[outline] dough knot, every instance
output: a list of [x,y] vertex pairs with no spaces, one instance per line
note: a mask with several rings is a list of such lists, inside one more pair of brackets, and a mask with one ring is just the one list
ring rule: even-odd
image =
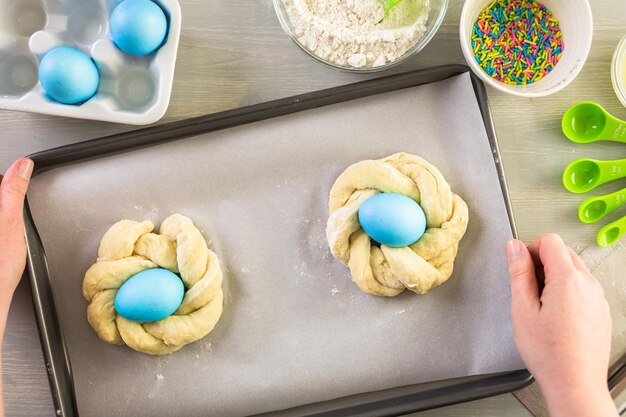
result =
[[[154,226],[150,221],[139,222],[128,220],[118,221],[106,232],[100,244],[97,262],[88,269],[83,280],[82,292],[88,303],[87,314],[88,321],[101,339],[111,344],[126,345],[137,351],[153,355],[162,355],[171,353],[211,332],[221,316],[223,305],[222,272],[218,258],[208,247],[200,232],[189,218],[175,213],[164,220],[158,234],[152,233]],[[185,288],[184,298],[178,309],[169,317],[155,322],[141,323],[128,320],[117,314],[113,303],[119,287],[130,278],[141,271],[158,267],[180,274]]]
[[[438,169],[420,157],[404,153],[398,153],[382,159],[361,161],[350,166],[337,178],[330,192],[329,211],[326,233],[331,252],[339,260],[348,266],[354,281],[364,292],[381,296],[396,296],[406,288],[421,295],[446,281],[451,275],[459,243],[467,228],[469,214],[467,205],[459,196],[451,192],[450,187]],[[402,194],[416,201],[422,208],[426,218],[427,228],[423,236],[412,245],[400,248],[372,245],[370,238],[361,228],[358,218],[358,209],[369,198],[382,192]]]

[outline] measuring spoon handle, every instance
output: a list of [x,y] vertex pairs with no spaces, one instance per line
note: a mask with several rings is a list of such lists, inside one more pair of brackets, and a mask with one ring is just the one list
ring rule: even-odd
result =
[[620,160],[594,161],[597,163],[600,170],[600,179],[597,185],[600,185],[605,183],[611,181],[626,177],[626,159],[622,159]]
[[606,202],[608,207],[607,214],[626,203],[626,188],[615,192],[606,196],[605,202]]
[[615,243],[620,237],[626,233],[626,216],[625,216],[613,222],[608,224],[599,230],[597,236],[597,241],[598,245],[606,247],[611,245]]
[[614,193],[595,198],[596,200],[600,200],[604,201],[607,205],[606,214],[608,214],[617,208],[626,203],[626,188],[615,192]]
[[626,121],[621,120],[613,116],[607,112],[606,115],[606,123],[605,127],[602,132],[600,140],[611,141],[615,142],[626,143]]

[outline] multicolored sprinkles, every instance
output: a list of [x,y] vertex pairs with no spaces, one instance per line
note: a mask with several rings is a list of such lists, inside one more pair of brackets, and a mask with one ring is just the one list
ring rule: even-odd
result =
[[563,36],[558,22],[544,5],[532,0],[495,0],[481,12],[473,28],[472,45],[477,63],[493,78],[506,84],[521,85],[531,84],[540,80],[546,75],[550,73],[561,57],[564,49]]

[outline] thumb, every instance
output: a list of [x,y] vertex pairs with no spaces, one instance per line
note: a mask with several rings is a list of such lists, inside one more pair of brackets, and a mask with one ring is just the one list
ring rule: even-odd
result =
[[512,297],[512,308],[513,320],[523,317],[533,311],[538,311],[540,306],[537,281],[535,273],[535,267],[530,253],[524,243],[519,240],[509,240],[506,245],[506,255],[508,264]]
[[22,217],[22,212],[26,193],[34,166],[33,160],[24,158],[16,161],[7,171],[0,184],[0,213],[3,218],[13,219]]

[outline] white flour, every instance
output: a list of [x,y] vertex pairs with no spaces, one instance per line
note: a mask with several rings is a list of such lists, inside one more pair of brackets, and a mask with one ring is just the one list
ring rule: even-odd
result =
[[403,0],[384,19],[384,8],[378,0],[282,0],[292,23],[296,35],[299,41],[318,57],[336,64],[358,68],[380,66],[396,60],[401,57],[422,38],[426,30],[425,26],[430,8],[428,0]]

